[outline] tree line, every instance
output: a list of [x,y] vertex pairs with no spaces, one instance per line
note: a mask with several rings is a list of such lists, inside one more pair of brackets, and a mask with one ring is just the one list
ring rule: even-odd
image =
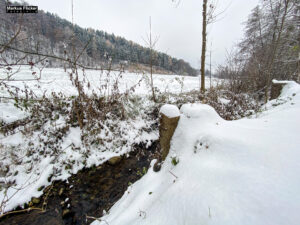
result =
[[232,52],[228,54],[227,63],[219,67],[217,72],[220,77],[232,79],[232,88],[236,91],[243,91],[260,93],[264,93],[267,101],[270,85],[273,79],[284,80],[294,80],[300,82],[300,2],[297,0],[261,0],[258,6],[253,9],[245,24],[245,28],[244,37]]

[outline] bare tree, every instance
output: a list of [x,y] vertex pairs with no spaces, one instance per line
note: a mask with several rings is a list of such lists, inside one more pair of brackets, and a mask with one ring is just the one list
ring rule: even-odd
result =
[[207,30],[206,32],[207,26],[207,6],[208,0],[203,0],[203,4],[202,23],[202,43],[201,60],[201,70],[200,68],[201,76],[201,85],[200,90],[203,94],[205,91],[205,60],[206,48]]
[[159,38],[160,37],[155,37],[153,41],[152,32],[152,24],[151,17],[149,17],[149,33],[144,41],[148,47],[150,51],[149,61],[150,67],[150,78],[152,94],[153,101],[156,102],[157,100],[156,101],[155,89],[153,81],[153,64],[154,54],[155,47]]
[[209,0],[203,0],[202,15],[202,41],[201,60],[201,66],[200,70],[201,76],[201,84],[200,91],[201,93],[205,93],[205,67],[206,57],[207,39],[207,26],[210,24],[214,23],[220,15],[224,13],[226,9],[222,11],[217,13],[216,10],[218,2],[219,1]]

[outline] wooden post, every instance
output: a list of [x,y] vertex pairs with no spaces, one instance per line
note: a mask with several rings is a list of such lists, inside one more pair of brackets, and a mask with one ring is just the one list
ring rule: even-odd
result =
[[287,83],[288,82],[280,81],[273,80],[272,83],[271,89],[270,100],[272,100],[278,98],[280,96],[282,89]]
[[178,107],[177,106],[168,105],[169,107],[171,106],[174,111],[175,109],[175,113],[171,114],[166,113],[162,110],[164,106],[162,108],[160,112],[160,125],[159,129],[160,141],[161,152],[162,160],[165,160],[169,152],[170,148],[170,142],[177,127],[180,116]]

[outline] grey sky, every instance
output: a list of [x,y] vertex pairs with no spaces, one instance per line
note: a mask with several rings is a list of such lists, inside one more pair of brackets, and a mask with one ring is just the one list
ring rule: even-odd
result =
[[[86,1],[82,0],[74,0],[74,22],[80,26],[103,30],[136,42],[142,45],[145,45],[142,37],[146,38],[146,33],[149,29],[149,15],[152,19],[153,36],[159,36],[159,40],[157,44],[156,49],[187,61],[194,67],[199,68],[199,64],[201,53],[201,38],[202,26],[201,22],[202,10],[202,0],[182,0],[178,6],[170,0],[90,0]],[[259,0],[219,0],[218,6],[219,12],[227,8],[219,21],[211,25],[208,29],[208,49],[209,51],[211,40],[213,52],[212,57],[213,66],[219,64],[225,61],[226,50],[230,51],[230,49],[238,40],[242,38],[243,31],[243,27],[242,23],[246,21],[251,9],[257,5]],[[39,8],[57,14],[62,17],[71,21],[71,0],[27,0],[30,4],[39,6]]]

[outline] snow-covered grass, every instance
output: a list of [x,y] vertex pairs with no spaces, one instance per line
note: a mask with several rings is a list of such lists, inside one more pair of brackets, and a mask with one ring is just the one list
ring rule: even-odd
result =
[[[300,85],[293,82],[288,82],[278,99],[270,101],[265,107],[265,111],[253,118],[246,118],[234,121],[225,121],[210,106],[199,104],[186,104],[181,107],[181,117],[171,143],[171,150],[160,171],[156,173],[149,169],[147,174],[129,188],[123,196],[111,209],[107,214],[101,218],[102,222],[96,221],[91,224],[128,225],[186,225],[198,224],[225,225],[279,225],[283,224],[298,225],[300,220],[300,165],[299,161],[300,155]],[[180,162],[176,165],[171,162],[175,156]]]
[[[66,96],[77,96],[78,94],[76,88],[72,83],[70,79],[70,70],[66,70],[59,68],[43,68],[41,71],[36,67],[31,68],[27,66],[20,67],[13,67],[9,71],[4,68],[0,69],[0,79],[4,79],[13,74],[7,84],[12,86],[21,90],[27,89],[33,92],[35,96],[40,97],[44,95],[49,96],[53,93],[62,93]],[[150,95],[151,91],[149,74],[140,74],[124,72],[124,73],[110,71],[112,72],[105,71],[87,70],[85,71],[79,71],[79,80],[80,80],[90,87],[85,87],[87,93],[96,93],[97,95],[106,96],[112,94],[114,84],[118,81],[118,90],[120,93],[124,93],[134,87],[131,92],[136,95],[143,96]],[[160,93],[167,93],[178,94],[183,92],[187,92],[195,90],[199,90],[199,77],[195,77],[175,75],[164,75],[154,74],[153,77],[155,90]],[[19,109],[14,107],[11,101],[2,100],[0,103],[0,120],[8,123],[24,118],[28,115]],[[6,89],[0,89],[0,95],[10,97],[9,93],[7,93]],[[217,79],[212,79],[212,85],[215,85],[220,81]],[[23,96],[26,94],[18,90],[18,96]],[[210,79],[206,79],[206,86],[209,87],[210,83]],[[41,77],[38,81],[33,79],[37,77]]]

